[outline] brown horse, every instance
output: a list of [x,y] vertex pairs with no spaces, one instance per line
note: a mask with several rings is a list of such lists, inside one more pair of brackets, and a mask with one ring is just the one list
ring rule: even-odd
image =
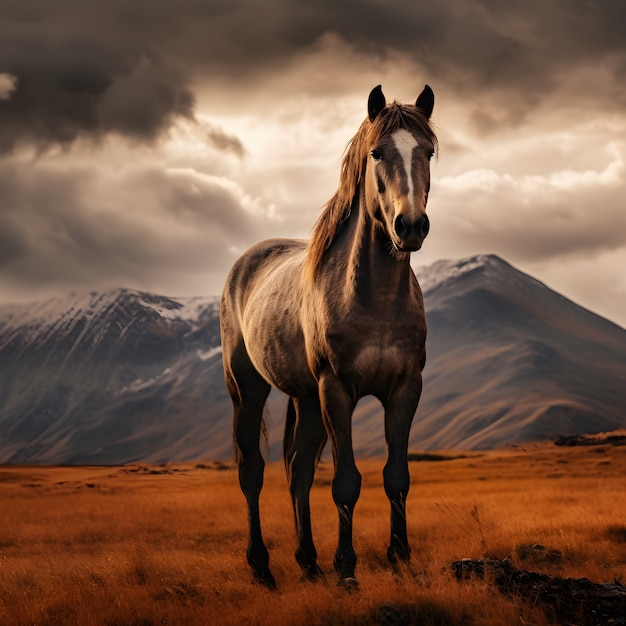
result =
[[247,500],[249,528],[247,558],[256,580],[270,588],[276,587],[260,527],[259,497],[263,482],[264,462],[260,450],[264,405],[272,385],[290,395],[284,438],[284,458],[292,497],[298,543],[296,558],[306,577],[314,580],[321,575],[311,531],[309,496],[317,462],[328,437],[331,441],[334,464],[332,495],[339,513],[339,536],[334,561],[341,585],[356,585],[354,573],[357,560],[352,541],[352,514],[360,493],[361,476],[355,464],[352,442],[352,413],[359,398],[372,394],[383,404],[388,459],[383,472],[385,491],[391,503],[391,538],[387,555],[393,565],[410,558],[404,507],[410,484],[407,457],[409,431],[422,389],[426,328],[422,293],[409,263],[411,252],[420,249],[430,227],[426,209],[430,183],[429,163],[438,143],[429,122],[434,103],[434,92],[426,85],[415,105],[387,104],[380,85],[369,94],[368,115],[350,144],[342,164],[339,189],[327,204],[316,225],[311,240],[273,239],[256,244],[235,263],[227,280],[221,301],[221,325],[225,378],[234,406],[234,437],[241,488]]

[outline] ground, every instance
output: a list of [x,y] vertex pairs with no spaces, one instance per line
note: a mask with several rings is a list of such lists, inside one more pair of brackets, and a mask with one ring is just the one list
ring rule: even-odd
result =
[[540,605],[521,595],[502,595],[489,576],[457,579],[451,563],[463,559],[509,559],[516,568],[563,578],[587,578],[594,582],[626,582],[626,446],[602,445],[563,447],[546,443],[482,453],[443,452],[414,455],[410,466],[412,481],[407,510],[413,564],[399,576],[393,576],[385,556],[389,530],[389,510],[382,484],[382,460],[358,461],[364,483],[354,520],[360,590],[350,593],[336,586],[332,563],[338,522],[330,492],[332,464],[321,463],[312,493],[313,530],[326,580],[318,583],[303,582],[293,555],[295,543],[290,503],[282,465],[269,463],[261,502],[264,531],[279,589],[272,593],[252,583],[245,559],[246,513],[235,470],[227,464],[208,462],[160,466],[86,467],[0,466],[0,624],[142,624],[367,624],[482,625],[559,623]]

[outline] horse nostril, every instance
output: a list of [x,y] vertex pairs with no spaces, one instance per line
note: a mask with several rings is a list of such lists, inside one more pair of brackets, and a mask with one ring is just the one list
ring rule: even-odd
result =
[[404,238],[408,236],[410,232],[410,227],[407,223],[402,215],[399,215],[396,219],[394,224],[394,228],[396,233],[400,238]]
[[430,224],[429,223],[429,219],[427,215],[423,215],[418,221],[417,225],[417,229],[423,239],[426,237],[429,231]]
[[399,215],[395,220],[394,225],[394,229],[399,238],[407,241],[414,239],[422,241],[428,234],[430,225],[428,216],[424,214],[414,222],[409,222],[403,215]]

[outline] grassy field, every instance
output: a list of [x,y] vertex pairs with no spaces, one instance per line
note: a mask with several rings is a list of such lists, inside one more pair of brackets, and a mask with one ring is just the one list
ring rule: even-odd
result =
[[[262,499],[263,527],[279,589],[272,593],[253,584],[245,559],[246,513],[235,470],[215,463],[156,466],[95,467],[0,467],[0,624],[137,624],[393,624],[456,625],[551,624],[540,607],[515,597],[503,597],[488,580],[457,582],[450,569],[452,560],[510,555],[519,568],[569,577],[586,577],[596,582],[626,580],[626,447],[601,446],[562,448],[547,444],[442,460],[424,460],[411,462],[412,487],[408,503],[409,532],[413,551],[412,566],[400,577],[393,577],[385,557],[389,528],[389,511],[382,485],[382,461],[360,461],[364,487],[355,515],[355,545],[358,556],[359,591],[351,593],[336,587],[332,563],[338,521],[330,493],[331,465],[321,463],[312,493],[313,529],[326,582],[303,582],[293,556],[295,545],[291,508],[281,464],[269,464]],[[524,548],[539,543],[544,550]]]

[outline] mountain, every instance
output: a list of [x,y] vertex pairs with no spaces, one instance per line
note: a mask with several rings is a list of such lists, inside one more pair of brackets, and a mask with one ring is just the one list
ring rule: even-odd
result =
[[600,432],[626,426],[626,330],[579,306],[494,255],[482,255],[456,262],[440,261],[418,273],[425,297],[428,324],[427,365],[424,374],[424,391],[411,434],[411,445],[416,448],[491,448],[513,443],[556,437],[562,433]]
[[209,450],[218,457],[229,457],[231,450],[230,437],[225,436],[228,419],[214,421],[213,415],[228,415],[230,402],[223,384],[219,330],[219,300],[195,298],[177,300],[126,290],[116,290],[112,292],[80,294],[33,305],[0,306],[0,462],[31,463],[120,463],[138,460],[160,461],[203,457]]
[[[124,289],[101,293],[77,294],[36,304],[0,306],[0,463],[123,463],[141,461],[160,462],[201,458],[226,459],[231,457],[231,405],[223,383],[217,298],[174,299]],[[479,449],[563,435],[600,432],[626,426],[626,331],[570,301],[496,256],[482,255],[459,261],[441,261],[417,271],[425,296],[429,332],[423,396],[411,432],[410,446],[415,449],[463,448]],[[361,400],[354,416],[354,444],[359,456],[385,454],[381,405],[371,397]],[[279,459],[285,399],[273,392],[268,405],[271,459]]]

